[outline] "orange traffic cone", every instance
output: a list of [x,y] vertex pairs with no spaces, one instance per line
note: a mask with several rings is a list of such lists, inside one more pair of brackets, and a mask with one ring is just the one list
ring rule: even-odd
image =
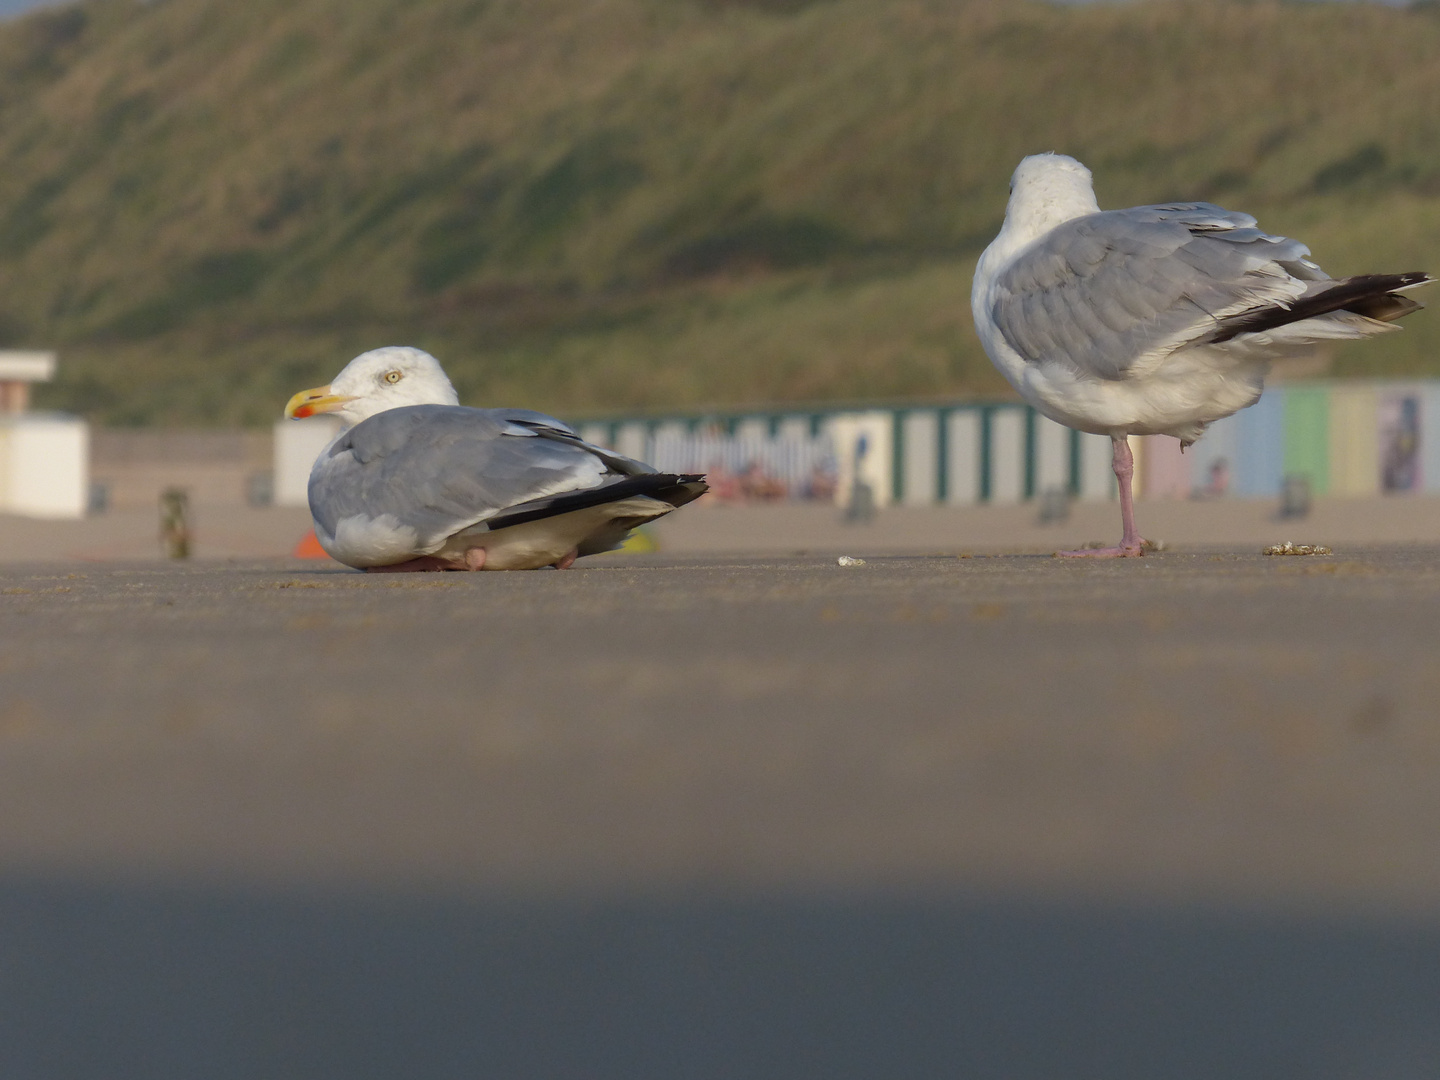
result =
[[293,558],[302,559],[326,559],[331,558],[320,545],[312,527],[297,544],[291,554]]

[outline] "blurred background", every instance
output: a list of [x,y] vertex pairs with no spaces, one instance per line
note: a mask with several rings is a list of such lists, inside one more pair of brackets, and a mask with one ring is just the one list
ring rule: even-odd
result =
[[[1268,230],[1305,238],[1323,265],[1348,273],[1433,264],[1440,194],[1440,10],[1429,4],[1160,2],[1058,6],[1023,0],[638,0],[384,3],[106,0],[44,9],[8,23],[0,37],[0,207],[0,345],[61,350],[65,363],[35,401],[106,425],[267,426],[293,390],[326,382],[350,356],[381,343],[414,343],[440,356],[467,402],[535,407],[566,414],[1003,394],[968,325],[972,263],[999,226],[1014,164],[1037,149],[1065,150],[1093,168],[1102,206],[1203,198],[1255,212]],[[1440,323],[1416,318],[1402,332],[1335,357],[1335,375],[1436,375]]]
[[[1208,566],[1204,580],[1066,579],[1021,560],[994,570],[972,550],[1041,551],[1114,532],[1108,445],[1052,425],[1018,402],[984,356],[969,324],[970,274],[1003,218],[1010,172],[1027,153],[1063,150],[1091,167],[1102,207],[1199,198],[1255,214],[1268,231],[1301,237],[1332,274],[1440,269],[1440,4],[1305,0],[97,0],[39,5],[0,2],[0,1061],[13,1078],[1037,1078],[1412,1080],[1440,1075],[1433,643],[1440,609],[1429,559],[1327,562],[1333,573]],[[466,404],[539,408],[662,468],[709,470],[715,494],[654,530],[662,555],[599,572],[386,586],[285,561],[308,528],[304,476],[331,432],[323,420],[276,425],[285,400],[381,344],[416,344],[441,359]],[[1197,545],[1302,540],[1355,544],[1440,538],[1440,317],[1430,311],[1391,336],[1286,362],[1261,404],[1219,424],[1183,459],[1174,440],[1136,440],[1146,530]],[[822,580],[806,565],[684,563],[686,556],[865,552],[874,576]],[[947,562],[887,564],[875,554],[939,552]]]
[[[592,427],[592,437],[753,482],[721,492],[848,503],[859,470],[878,504],[948,505],[1109,496],[1103,461],[1025,409],[994,424],[962,408],[1015,400],[971,332],[967,292],[975,260],[1002,220],[1010,171],[1024,154],[1055,148],[1092,167],[1103,207],[1199,198],[1254,212],[1267,230],[1302,237],[1336,274],[1432,267],[1440,225],[1440,11],[1434,3],[1048,3],[1023,0],[527,0],[334,3],[99,0],[39,7],[0,26],[0,348],[61,357],[0,405],[68,414],[85,426],[42,431],[53,474],[0,482],[0,504],[12,512],[74,517],[144,505],[178,484],[200,503],[301,505],[306,457],[324,436],[287,448],[270,429],[291,392],[328,381],[350,357],[379,344],[413,343],[437,354],[468,404],[534,407]],[[1141,456],[1141,497],[1279,496],[1289,476],[1318,497],[1440,492],[1440,391],[1440,321],[1420,317],[1395,335],[1282,364],[1267,411],[1243,414],[1183,462],[1166,439]],[[12,493],[28,484],[57,492],[49,506]]]

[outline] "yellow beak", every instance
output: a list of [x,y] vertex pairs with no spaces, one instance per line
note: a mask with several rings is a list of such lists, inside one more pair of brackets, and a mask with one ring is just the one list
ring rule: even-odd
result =
[[336,395],[331,392],[331,387],[328,385],[296,393],[287,403],[284,414],[289,419],[303,419],[317,414],[336,411],[349,401],[354,400],[353,396]]

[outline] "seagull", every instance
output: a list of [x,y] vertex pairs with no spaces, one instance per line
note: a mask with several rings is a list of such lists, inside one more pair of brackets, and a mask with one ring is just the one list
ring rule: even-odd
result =
[[618,548],[631,529],[686,504],[707,491],[703,476],[659,473],[650,466],[586,442],[560,420],[529,410],[464,408],[437,359],[417,348],[392,346],[365,352],[351,361],[329,385],[297,393],[286,405],[285,416],[300,419],[323,413],[335,414],[344,425],[313,465],[307,490],[318,542],[331,557],[349,566],[370,571],[496,570],[570,567],[578,557]]
[[1199,438],[1209,424],[1254,403],[1260,398],[1270,362],[1320,341],[1361,338],[1396,330],[1393,321],[1423,306],[1400,294],[1434,280],[1426,273],[1372,274],[1333,280],[1312,260],[1304,243],[1258,230],[1255,218],[1200,201],[1100,211],[1088,168],[1070,156],[1050,153],[1028,156],[1016,167],[1003,227],[979,260],[971,294],[977,335],[992,362],[1030,405],[1060,424],[1113,439],[1113,470],[1118,481],[1124,535],[1117,547],[1057,553],[1064,556],[1114,557],[1143,555],[1145,544],[1135,526],[1131,483],[1134,466],[1127,435],[1165,434],[1179,438],[1184,449]]

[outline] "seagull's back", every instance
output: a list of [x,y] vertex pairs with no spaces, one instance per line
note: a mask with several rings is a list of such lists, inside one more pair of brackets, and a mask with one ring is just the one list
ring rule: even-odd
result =
[[1051,154],[1027,157],[1016,171],[1004,225],[979,262],[971,298],[977,331],[990,358],[1028,402],[1053,419],[1082,430],[1114,435],[1166,433],[1192,442],[1208,423],[1253,403],[1260,395],[1270,359],[1326,339],[1363,337],[1393,328],[1388,323],[1418,306],[1395,292],[1429,281],[1425,275],[1380,275],[1336,283],[1309,259],[1305,244],[1258,230],[1254,217],[1205,203],[1182,203],[1100,212],[1089,171],[1075,159]]

